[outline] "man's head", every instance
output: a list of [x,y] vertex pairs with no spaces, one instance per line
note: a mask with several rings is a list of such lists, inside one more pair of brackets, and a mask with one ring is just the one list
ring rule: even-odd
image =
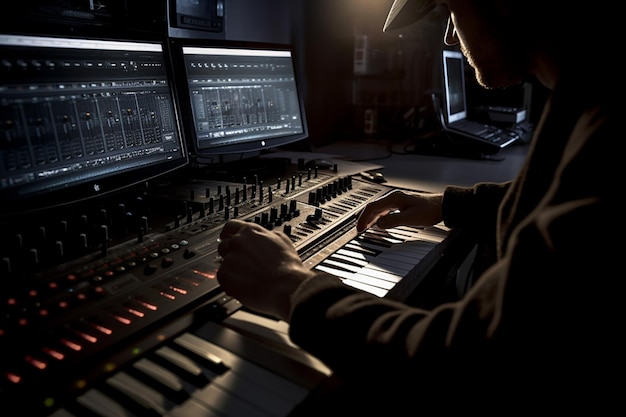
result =
[[449,46],[458,45],[476,72],[477,79],[484,87],[504,87],[521,82],[534,75],[549,87],[553,87],[560,70],[581,64],[580,54],[599,57],[598,50],[607,46],[606,38],[616,37],[615,24],[610,22],[606,11],[602,8],[581,8],[571,3],[554,0],[395,0],[385,23],[384,30],[391,31],[411,24],[431,13],[438,13],[440,18],[448,22],[444,43]]

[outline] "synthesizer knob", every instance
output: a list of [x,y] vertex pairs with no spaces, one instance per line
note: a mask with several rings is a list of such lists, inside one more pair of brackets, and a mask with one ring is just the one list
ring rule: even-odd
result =
[[285,224],[283,228],[283,232],[288,236],[292,235],[291,234],[291,225],[287,224]]
[[167,268],[173,265],[174,263],[174,259],[170,257],[164,257],[161,262],[161,266],[164,268]]
[[146,275],[150,275],[156,272],[158,268],[157,267],[154,263],[150,262],[151,263],[146,264],[144,268],[144,274]]

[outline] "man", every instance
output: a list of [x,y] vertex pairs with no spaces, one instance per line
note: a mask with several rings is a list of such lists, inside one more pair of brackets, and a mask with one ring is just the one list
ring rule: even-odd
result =
[[[483,86],[490,88],[506,87],[536,76],[551,92],[530,147],[528,158],[515,181],[503,184],[482,183],[469,188],[449,187],[441,194],[409,195],[398,191],[365,207],[356,225],[359,232],[375,224],[386,229],[400,224],[431,225],[443,220],[450,227],[461,227],[474,234],[478,242],[493,249],[490,265],[461,299],[426,311],[369,295],[346,286],[334,277],[305,269],[286,235],[236,220],[224,224],[219,251],[224,259],[217,277],[224,290],[250,307],[290,322],[290,338],[304,349],[323,360],[344,382],[344,395],[330,395],[331,411],[420,415],[434,410],[506,415],[527,412],[595,412],[623,409],[615,381],[623,368],[621,332],[624,327],[622,293],[618,289],[623,279],[618,241],[623,230],[617,171],[621,157],[616,144],[625,136],[618,123],[624,110],[622,78],[612,60],[618,28],[608,5],[561,2],[553,0],[396,0],[385,27],[412,22],[434,8],[448,20],[444,43],[460,46]],[[311,408],[311,416],[323,409],[323,405]]]

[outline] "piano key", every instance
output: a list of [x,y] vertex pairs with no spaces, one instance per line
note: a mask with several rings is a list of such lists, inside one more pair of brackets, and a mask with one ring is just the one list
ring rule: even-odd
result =
[[354,268],[352,267],[348,270],[342,268],[342,264],[339,262],[327,259],[315,268],[320,269],[324,268],[326,270],[334,270],[341,274],[342,277],[364,282],[364,283],[385,289],[391,289],[399,279],[392,281],[387,280],[369,275],[365,273],[365,268]]
[[65,408],[62,408],[55,410],[53,413],[48,415],[47,417],[77,417],[75,416],[77,415],[73,414],[66,409]]
[[330,259],[337,259],[342,261],[340,262],[360,266],[365,271],[373,271],[371,272],[366,272],[366,274],[396,282],[404,277],[406,273],[410,271],[410,269],[389,267],[382,265],[377,265],[366,260],[358,254],[351,254],[351,252],[341,249],[327,258]]
[[224,370],[222,369],[226,366],[220,357],[212,352],[210,347],[206,346],[201,339],[196,339],[190,334],[183,334],[183,335],[175,339],[175,343],[188,350],[194,353],[212,365],[211,369]]
[[188,370],[187,375],[195,378],[204,372],[204,383],[195,387],[200,389],[193,389],[183,382],[186,390],[193,398],[209,407],[217,408],[216,404],[211,404],[214,398],[223,398],[222,394],[217,395],[213,389],[207,389],[211,385],[215,385],[221,390],[234,397],[240,397],[242,401],[249,402],[254,406],[267,412],[271,415],[286,415],[296,404],[282,397],[267,389],[265,380],[251,380],[242,377],[235,372],[228,371],[219,375],[209,369],[203,368],[181,353],[166,347],[162,347],[157,351],[161,351],[161,357],[173,359],[171,365],[176,366],[181,365]]
[[389,291],[381,288],[366,284],[365,283],[349,279],[342,279],[345,284],[361,290],[372,294],[382,298],[386,296]]
[[287,322],[266,317],[243,310],[238,310],[230,316],[223,320],[222,324],[242,334],[251,336],[259,340],[269,346],[276,348],[283,354],[301,362],[306,365],[330,377],[331,372],[329,368],[318,359],[309,354],[290,341],[289,334],[289,326]]
[[[354,237],[333,253],[320,261],[314,268],[339,277],[347,284],[382,297],[386,296],[388,292],[414,271],[415,266],[432,251],[436,244],[432,239],[421,240],[424,234],[423,229],[406,226],[389,229],[381,229],[374,226],[363,233]],[[442,237],[445,231],[437,228],[438,238]]]
[[[196,378],[201,382],[202,387],[207,381],[207,379],[203,377],[203,371],[201,366],[200,366],[188,357],[173,349],[167,346],[162,346],[155,352],[156,358],[160,357],[188,373],[190,375],[194,377],[194,382]],[[199,382],[195,382],[197,386]]]
[[138,416],[132,413],[116,401],[113,400],[96,389],[90,389],[78,397],[77,397],[76,401],[87,409],[100,416],[105,417],[141,417],[143,416]]
[[393,283],[399,282],[403,277],[403,275],[392,273],[385,270],[381,266],[370,267],[370,263],[355,265],[353,264],[353,260],[344,255],[338,254],[333,254],[324,262],[335,262],[340,265],[350,265],[349,268],[360,274],[389,281]]
[[[246,401],[242,398],[238,398],[224,390],[220,386],[213,384],[209,384],[206,388],[194,393],[194,399],[212,409],[216,411],[218,415],[226,417],[237,417],[241,416],[258,417],[267,417],[267,414]],[[242,388],[240,391],[243,397],[246,393]]]
[[[107,383],[134,401],[148,413],[152,411],[163,416],[169,410],[173,408],[175,403],[159,392],[149,387],[122,371],[117,373],[106,380]],[[145,415],[143,411],[140,415]]]
[[193,396],[194,399],[218,411],[220,415],[249,416],[258,415],[285,416],[298,405],[290,399],[285,398],[267,389],[261,381],[253,382],[233,372],[229,372],[216,378],[214,382],[203,389],[196,391]]
[[131,375],[135,377],[144,383],[164,394],[173,401],[179,404],[189,398],[189,392],[192,392],[196,387],[190,382],[185,381],[184,379],[173,372],[147,358],[142,358],[134,363],[128,371]]
[[[209,340],[215,341],[217,338],[211,337],[210,331],[204,331],[204,328],[211,323],[207,323],[196,332],[197,334],[186,333],[180,336],[176,340],[184,337],[188,345],[196,345],[195,349],[200,351],[205,350],[219,354],[224,360],[229,369],[243,378],[259,385],[265,385],[267,389],[286,399],[293,399],[299,402],[307,396],[309,389],[289,380],[274,372],[267,370],[273,368],[268,365],[266,369],[254,363],[243,356],[240,356],[210,342]],[[239,335],[237,336],[243,339],[243,336]]]
[[321,382],[326,379],[326,375],[310,367],[283,355],[254,339],[240,334],[217,323],[207,322],[195,331],[195,335],[203,341],[210,340],[213,347],[220,349],[220,354],[230,354],[236,358],[243,359],[250,364],[254,363],[263,368],[272,370],[271,376],[272,380],[267,379],[267,384],[280,393],[286,392],[291,384],[293,396],[297,396],[297,391],[307,392],[315,388]]
[[222,417],[218,412],[208,407],[204,404],[192,398],[192,399],[186,402],[180,406],[175,408],[168,413],[166,417]]
[[351,250],[349,245],[345,245],[344,249],[339,249],[336,253],[353,259],[367,262],[366,265],[370,265],[375,264],[381,270],[397,275],[404,276],[411,270],[413,265],[393,259],[389,259],[384,256],[379,256],[380,254],[376,256],[366,255],[357,251]]

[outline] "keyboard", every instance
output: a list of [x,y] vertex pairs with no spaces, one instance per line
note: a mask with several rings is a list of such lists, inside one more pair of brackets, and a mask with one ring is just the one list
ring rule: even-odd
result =
[[447,125],[447,131],[459,136],[476,141],[478,147],[482,148],[487,152],[496,152],[518,141],[520,138],[519,134],[512,130],[504,129],[491,125],[481,123],[465,119]]

